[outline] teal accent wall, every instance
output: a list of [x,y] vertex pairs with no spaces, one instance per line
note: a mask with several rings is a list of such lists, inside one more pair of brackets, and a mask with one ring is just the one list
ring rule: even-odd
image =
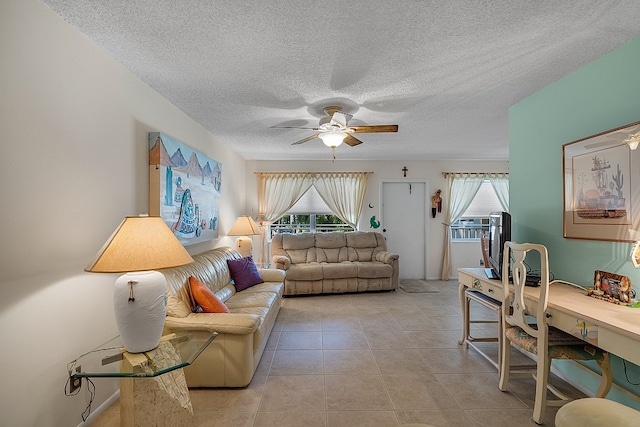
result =
[[[512,106],[509,111],[510,165],[510,212],[512,216],[512,239],[516,241],[541,243],[548,247],[550,269],[555,276],[587,287],[591,286],[596,268],[629,276],[636,291],[640,296],[640,269],[634,269],[629,258],[631,244],[563,238],[563,200],[562,145],[586,137],[635,122],[640,121],[640,35],[623,45]],[[631,385],[626,379],[621,359],[614,360],[615,383],[640,396],[640,386]],[[627,362],[627,374],[632,382],[640,383],[640,368]],[[576,372],[566,372],[570,377],[581,376]],[[571,371],[571,366],[564,364],[561,369]]]

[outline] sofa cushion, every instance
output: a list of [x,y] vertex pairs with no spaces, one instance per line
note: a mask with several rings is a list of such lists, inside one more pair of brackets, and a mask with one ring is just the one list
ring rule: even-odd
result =
[[243,291],[243,294],[265,292],[270,292],[276,294],[280,296],[283,294],[284,287],[283,283],[266,282],[259,284],[255,285]]
[[346,247],[339,248],[330,248],[326,249],[318,248],[316,250],[316,254],[317,262],[340,263],[338,262],[348,261],[348,252]]
[[347,233],[346,238],[347,246],[353,248],[373,248],[379,245],[375,233],[369,232],[360,232],[356,231],[356,232]]
[[285,251],[291,260],[291,264],[301,264],[311,262],[316,262],[316,252],[315,248],[309,248],[305,249],[292,249]]
[[308,249],[315,247],[315,238],[313,233],[304,233],[300,234],[282,234],[282,248],[287,251],[292,250]]
[[315,248],[334,249],[343,247],[347,246],[346,241],[345,233],[317,233],[315,236]]
[[167,301],[167,315],[172,317],[185,318],[191,313],[191,309],[179,298],[174,295],[170,294],[169,293]]
[[325,263],[321,264],[323,273],[323,279],[332,279],[353,278],[357,277],[358,266],[354,263],[348,262],[343,263]]
[[349,260],[353,262],[370,262],[375,260],[374,255],[374,247],[355,248],[351,247],[349,249]]
[[270,308],[280,301],[278,295],[271,292],[259,292],[247,293],[239,292],[229,299],[226,304],[232,312],[240,308],[247,308],[251,307],[262,308]]
[[286,274],[286,280],[321,280],[323,277],[323,273],[321,264],[315,263],[306,263],[302,264],[291,264]]
[[357,267],[357,278],[388,278],[392,277],[393,271],[393,267],[390,265],[378,262],[358,262],[354,263]]
[[228,259],[227,263],[230,271],[231,277],[238,292],[260,283],[264,283],[251,256],[250,256],[239,259]]
[[192,295],[197,303],[205,313],[230,313],[229,308],[207,287],[200,281],[192,276],[189,279],[189,283]]

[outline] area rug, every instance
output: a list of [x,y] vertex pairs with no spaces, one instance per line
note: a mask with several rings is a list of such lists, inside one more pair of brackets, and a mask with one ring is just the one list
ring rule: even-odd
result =
[[399,286],[404,292],[411,293],[438,293],[439,291],[435,286],[422,279],[401,279],[399,282]]

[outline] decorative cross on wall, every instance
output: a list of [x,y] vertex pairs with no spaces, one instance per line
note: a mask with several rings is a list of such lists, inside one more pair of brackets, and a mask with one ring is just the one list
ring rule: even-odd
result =
[[405,178],[408,171],[407,167],[405,165],[402,170],[403,171],[403,175]]

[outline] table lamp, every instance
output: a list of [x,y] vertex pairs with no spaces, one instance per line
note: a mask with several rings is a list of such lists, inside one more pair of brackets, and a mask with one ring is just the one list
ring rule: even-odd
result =
[[141,353],[155,348],[159,343],[162,334],[166,313],[166,293],[167,283],[163,274],[152,270],[179,266],[193,262],[192,258],[165,223],[162,218],[143,215],[136,217],[126,217],[102,247],[92,262],[84,270],[88,272],[103,273],[126,273],[116,280],[114,290],[114,311],[117,324],[125,349],[132,353]]
[[239,216],[227,234],[231,236],[240,236],[236,241],[236,247],[239,253],[244,257],[252,255],[252,249],[253,243],[251,238],[246,236],[255,235],[261,235],[262,233],[259,227],[253,219],[249,216]]

